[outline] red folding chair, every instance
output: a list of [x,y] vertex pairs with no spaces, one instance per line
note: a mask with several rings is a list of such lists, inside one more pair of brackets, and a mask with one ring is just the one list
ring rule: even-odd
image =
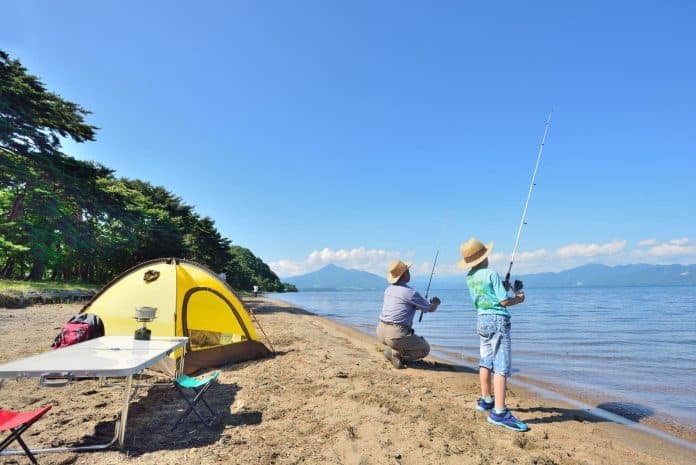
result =
[[24,412],[0,409],[0,432],[10,431],[10,435],[0,443],[0,451],[6,449],[12,441],[17,440],[33,464],[37,465],[36,459],[20,436],[34,423],[49,410],[53,407],[49,405],[36,410]]

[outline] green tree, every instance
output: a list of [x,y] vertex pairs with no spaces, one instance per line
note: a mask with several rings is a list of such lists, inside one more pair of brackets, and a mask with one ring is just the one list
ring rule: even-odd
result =
[[85,123],[84,118],[89,112],[77,104],[65,100],[55,93],[48,91],[38,77],[28,73],[18,60],[10,58],[6,52],[0,50],[0,146],[20,155],[43,154],[51,154],[60,150],[59,136],[71,138],[77,142],[81,142],[94,140],[96,127]]
[[253,254],[250,250],[240,246],[231,246],[229,250],[231,258],[225,270],[228,282],[236,289],[245,290],[251,290],[254,285],[258,285],[263,292],[282,292],[286,290],[286,286],[282,283],[276,274],[269,268],[267,264]]
[[293,290],[293,286],[282,283],[266,264],[247,249],[231,245],[232,241],[219,233],[212,218],[198,216],[192,207],[164,188],[141,180],[115,179],[113,170],[98,164],[77,160],[61,152],[60,137],[68,137],[78,142],[94,140],[96,127],[86,123],[87,110],[47,90],[39,78],[28,73],[19,61],[0,50],[0,277],[39,280],[47,277],[58,280],[80,280],[102,283],[142,261],[163,257],[179,257],[194,260],[217,272],[226,272],[231,285],[241,290],[250,290],[255,284],[265,291]]
[[204,264],[212,270],[219,272],[225,269],[230,259],[229,250],[231,243],[229,239],[223,237],[215,227],[214,221],[208,217],[197,220],[191,228],[188,236],[189,248],[189,258],[194,261]]
[[[60,136],[69,137],[78,142],[94,140],[96,127],[86,124],[83,119],[89,112],[76,104],[65,100],[56,94],[48,91],[37,77],[28,73],[18,60],[10,58],[6,52],[0,50],[0,154],[3,174],[0,178],[0,189],[14,194],[9,207],[3,211],[4,217],[0,228],[7,229],[20,228],[14,233],[19,239],[24,234],[24,245],[31,249],[21,252],[16,248],[5,248],[16,253],[25,253],[33,261],[29,279],[41,279],[47,262],[52,256],[55,234],[56,213],[62,208],[51,193],[56,180],[49,176],[57,171],[51,167],[54,157],[60,153]],[[48,213],[38,225],[27,218],[19,218],[28,210],[37,214]],[[17,257],[8,255],[1,272],[6,273],[13,268]]]

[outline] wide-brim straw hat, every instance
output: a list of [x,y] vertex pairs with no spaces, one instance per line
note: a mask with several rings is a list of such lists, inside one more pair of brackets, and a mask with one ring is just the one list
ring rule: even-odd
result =
[[484,261],[492,250],[495,242],[490,242],[485,245],[482,242],[475,238],[471,238],[460,245],[460,251],[463,258],[456,263],[459,268],[472,268]]
[[390,284],[394,284],[399,281],[402,275],[411,267],[412,263],[408,262],[403,262],[399,260],[391,263],[387,276],[387,280]]

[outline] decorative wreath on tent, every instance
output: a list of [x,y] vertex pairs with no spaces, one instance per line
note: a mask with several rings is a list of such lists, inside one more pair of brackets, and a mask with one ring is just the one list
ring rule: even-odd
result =
[[155,270],[147,270],[144,274],[143,278],[146,283],[150,283],[153,282],[159,278],[160,274],[160,272]]

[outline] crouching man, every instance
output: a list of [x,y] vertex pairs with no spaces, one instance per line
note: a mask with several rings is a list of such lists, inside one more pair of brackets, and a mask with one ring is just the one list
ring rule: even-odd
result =
[[412,264],[399,261],[391,263],[386,280],[390,283],[384,293],[383,307],[376,330],[377,337],[380,342],[389,347],[383,351],[385,356],[395,368],[405,368],[407,362],[423,358],[429,354],[430,345],[424,338],[415,334],[412,328],[415,311],[434,312],[441,303],[439,298],[435,297],[428,302],[418,292],[407,285],[410,280],[410,273],[409,268]]

